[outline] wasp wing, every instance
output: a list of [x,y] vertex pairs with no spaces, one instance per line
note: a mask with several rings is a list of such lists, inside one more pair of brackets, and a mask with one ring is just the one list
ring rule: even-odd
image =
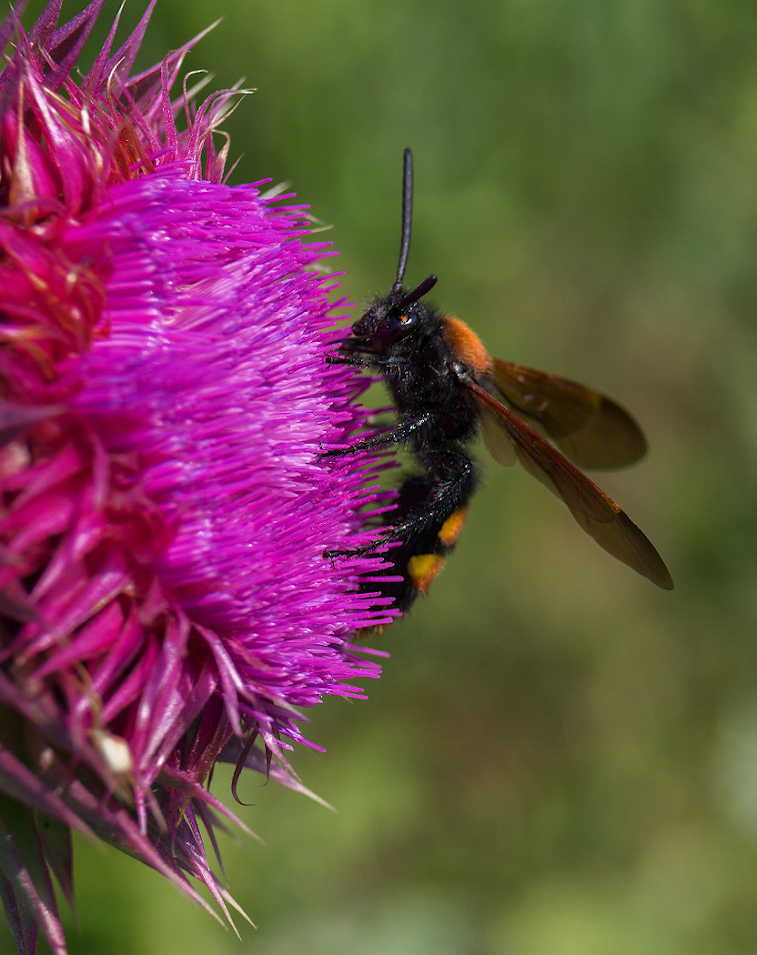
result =
[[[645,535],[611,499],[537,432],[492,396],[475,381],[469,380],[468,385],[477,401],[482,417],[482,424],[492,440],[493,429],[498,426],[503,440],[498,443],[503,447],[505,438],[510,441],[515,457],[527,471],[539,480],[567,505],[578,524],[606,551],[663,589],[672,589],[673,583],[669,573],[659,554]],[[494,457],[507,464],[500,452]]]
[[591,470],[624,467],[638,460],[645,454],[647,447],[644,436],[636,422],[623,408],[606,396],[577,382],[501,359],[493,359],[493,366],[487,380],[513,409],[536,422],[570,459],[580,467]]
[[516,464],[518,459],[513,442],[503,427],[499,414],[495,413],[479,401],[478,405],[481,427],[481,434],[486,448],[494,460],[506,467],[510,467]]

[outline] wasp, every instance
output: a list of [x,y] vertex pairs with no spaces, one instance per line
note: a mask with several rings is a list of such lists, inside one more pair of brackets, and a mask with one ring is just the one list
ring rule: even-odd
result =
[[606,551],[663,589],[673,588],[672,578],[654,546],[626,514],[580,470],[623,468],[639,460],[648,448],[643,434],[631,415],[606,395],[575,381],[490,356],[478,336],[463,321],[441,311],[425,298],[438,280],[433,273],[410,291],[403,284],[411,239],[413,184],[413,155],[408,148],[404,153],[400,257],[395,280],[389,294],[375,298],[328,361],[358,366],[380,374],[390,393],[396,416],[390,429],[332,454],[403,447],[412,453],[416,466],[399,487],[395,510],[384,515],[385,524],[378,539],[357,554],[381,550],[394,566],[393,575],[378,586],[404,612],[431,585],[458,539],[465,522],[469,502],[480,481],[478,468],[469,447],[479,432],[491,456],[504,467],[518,463],[563,501],[579,525]]

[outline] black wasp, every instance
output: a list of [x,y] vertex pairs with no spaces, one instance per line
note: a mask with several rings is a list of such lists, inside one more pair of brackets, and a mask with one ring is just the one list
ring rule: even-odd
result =
[[[646,453],[646,440],[633,418],[611,399],[579,383],[490,356],[476,334],[460,320],[421,300],[438,281],[432,274],[411,291],[402,286],[411,237],[413,182],[412,154],[408,148],[404,154],[401,250],[396,278],[388,295],[376,298],[329,360],[380,371],[397,410],[394,426],[387,432],[359,442],[341,453],[400,445],[414,452],[418,471],[406,477],[398,490],[397,509],[385,514],[385,529],[369,551],[395,544],[385,555],[402,581],[381,584],[381,593],[394,598],[396,606],[405,611],[419,594],[425,594],[457,540],[464,523],[469,501],[478,484],[477,468],[468,449],[480,428],[486,448],[498,462],[508,467],[517,461],[565,502],[578,524],[606,551],[665,590],[674,587],[669,572],[654,546],[624,512],[577,468],[608,469],[631,465]],[[575,464],[568,460],[520,416],[535,422]]]

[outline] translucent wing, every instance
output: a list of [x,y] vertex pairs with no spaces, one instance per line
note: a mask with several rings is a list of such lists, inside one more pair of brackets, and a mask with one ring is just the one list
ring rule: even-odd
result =
[[622,467],[632,464],[644,455],[647,447],[644,435],[632,417],[621,407],[605,395],[574,381],[504,360],[494,358],[492,371],[487,380],[513,409],[538,423],[568,457],[580,467],[591,470]]
[[[483,424],[491,433],[496,420],[503,439],[508,439],[516,458],[527,471],[539,480],[566,504],[578,524],[606,551],[663,589],[672,589],[673,583],[667,568],[655,548],[643,533],[612,500],[538,433],[471,379],[468,384],[479,405]],[[498,453],[496,459],[506,463]]]
[[500,417],[480,403],[479,408],[482,437],[486,448],[493,459],[503,466],[508,467],[515,465],[518,460],[513,442],[501,424]]

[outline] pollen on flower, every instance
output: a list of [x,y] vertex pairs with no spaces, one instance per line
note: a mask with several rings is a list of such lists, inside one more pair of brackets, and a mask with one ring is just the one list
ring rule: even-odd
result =
[[216,761],[229,759],[301,789],[286,760],[287,740],[302,740],[296,707],[315,705],[326,695],[363,696],[354,680],[379,675],[379,665],[353,646],[357,632],[392,621],[397,611],[369,585],[385,567],[376,555],[334,562],[323,553],[367,541],[366,517],[387,505],[376,488],[377,462],[359,454],[323,458],[323,447],[344,446],[368,421],[359,401],[364,386],[347,366],[326,363],[324,356],[343,334],[333,328],[343,304],[328,300],[337,285],[316,264],[332,250],[309,240],[305,208],[257,183],[231,186],[223,177],[229,142],[213,138],[240,91],[220,91],[197,105],[190,91],[171,99],[189,43],[139,75],[132,70],[153,4],[133,33],[114,51],[116,23],[89,73],[79,78],[73,68],[104,2],[97,0],[70,23],[57,28],[58,4],[52,1],[28,35],[14,13],[0,28],[0,45],[13,44],[0,78],[0,679],[5,793],[28,809],[27,830],[9,835],[39,848],[35,866],[0,860],[7,886],[4,902],[21,951],[29,951],[28,926],[36,923],[64,951],[47,868],[68,883],[37,827],[37,812],[122,846],[199,900],[186,874],[202,880],[227,915],[226,895],[206,861],[200,823],[213,835],[219,814],[234,818],[206,786]]
[[123,775],[129,773],[133,768],[134,760],[127,741],[121,737],[95,729],[92,734],[94,745],[107,764],[109,770],[116,775]]

